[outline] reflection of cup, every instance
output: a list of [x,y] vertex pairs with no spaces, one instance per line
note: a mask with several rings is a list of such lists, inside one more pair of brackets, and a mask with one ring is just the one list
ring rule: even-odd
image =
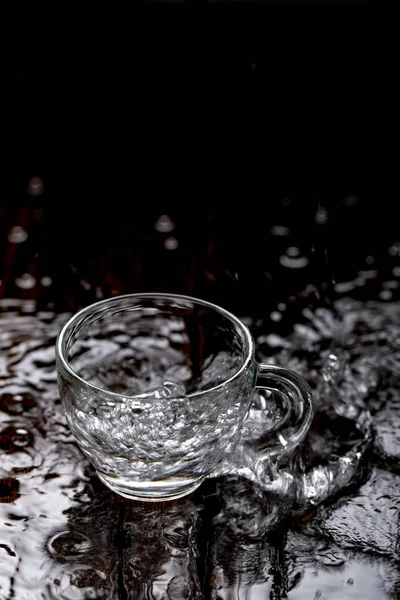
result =
[[305,381],[295,373],[277,367],[258,364],[255,359],[254,342],[247,328],[234,316],[213,304],[184,296],[157,294],[135,294],[105,300],[85,308],[68,321],[60,333],[56,345],[56,353],[61,397],[69,424],[81,449],[95,467],[101,480],[113,490],[126,497],[144,500],[170,500],[190,493],[215,471],[223,456],[231,451],[239,441],[255,388],[262,388],[266,394],[262,425],[266,434],[265,454],[275,456],[285,449],[288,453],[304,438],[312,418],[311,392]]

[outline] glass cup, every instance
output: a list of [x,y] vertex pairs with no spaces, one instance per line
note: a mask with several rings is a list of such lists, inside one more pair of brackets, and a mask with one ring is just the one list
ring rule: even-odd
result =
[[169,294],[133,294],[104,300],[82,310],[70,319],[60,332],[56,344],[56,354],[60,395],[69,425],[80,448],[95,468],[100,479],[115,492],[128,498],[152,501],[172,500],[193,492],[206,478],[217,472],[222,460],[231,453],[237,445],[256,390],[263,398],[262,426],[268,439],[265,454],[273,457],[291,452],[306,435],[313,416],[312,396],[307,383],[296,373],[271,365],[259,364],[255,358],[255,344],[249,331],[239,319],[220,307],[199,299]]

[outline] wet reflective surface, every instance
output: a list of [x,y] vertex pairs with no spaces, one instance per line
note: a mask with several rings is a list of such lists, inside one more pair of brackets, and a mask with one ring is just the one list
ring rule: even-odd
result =
[[[194,495],[180,501],[159,505],[132,503],[113,494],[101,484],[73,442],[58,398],[53,349],[56,334],[68,314],[39,313],[26,316],[22,300],[0,314],[2,355],[0,457],[0,599],[85,598],[246,599],[277,598],[398,598],[400,587],[398,571],[400,490],[396,393],[400,360],[400,312],[397,304],[372,303],[364,305],[350,299],[339,299],[333,309],[305,310],[294,330],[285,336],[274,333],[256,335],[260,355],[267,361],[288,365],[305,374],[313,386],[318,409],[306,443],[296,456],[296,465],[282,465],[279,486],[265,465],[254,475],[243,469],[206,482]],[[372,414],[372,427],[366,411]]]
[[[384,241],[373,236],[383,212],[371,213],[366,225],[359,197],[345,194],[334,210],[327,204],[308,209],[287,198],[280,200],[267,225],[245,215],[205,214],[191,206],[190,217],[163,207],[150,213],[134,251],[132,244],[139,229],[135,222],[113,234],[112,224],[121,223],[121,215],[110,214],[103,228],[95,213],[75,223],[73,215],[65,215],[66,223],[74,224],[75,244],[64,251],[72,235],[44,223],[55,208],[39,201],[48,183],[33,175],[27,183],[28,195],[36,202],[20,212],[0,208],[4,262],[0,279],[0,600],[95,599],[173,600],[188,599],[237,600],[292,599],[297,600],[400,599],[400,401],[400,247],[396,222],[386,219]],[[191,294],[216,302],[241,317],[256,338],[258,359],[295,369],[312,385],[317,412],[306,441],[290,460],[271,465],[256,454],[268,440],[264,427],[265,398],[255,396],[244,447],[224,462],[219,477],[207,480],[191,497],[160,505],[130,502],[105,489],[75,444],[60,404],[54,364],[54,338],[72,310],[117,293],[152,290]],[[248,251],[238,241],[246,226],[250,232],[246,240]],[[192,230],[192,211],[204,232]],[[106,246],[95,244],[105,232]],[[147,257],[142,247],[152,247]],[[93,220],[100,231],[89,227]],[[338,247],[348,255],[344,261]]]

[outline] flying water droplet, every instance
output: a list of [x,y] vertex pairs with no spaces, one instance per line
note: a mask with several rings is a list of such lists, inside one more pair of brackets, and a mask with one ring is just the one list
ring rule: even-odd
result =
[[166,239],[164,243],[164,247],[168,250],[173,250],[177,249],[179,245],[178,240],[174,237],[171,236]]
[[300,255],[300,251],[298,247],[292,246],[288,248],[286,252],[289,257],[297,257]]
[[391,290],[387,289],[383,290],[379,293],[380,300],[388,301],[391,300],[393,295]]
[[276,225],[272,227],[270,231],[271,235],[278,236],[287,237],[290,233],[289,229],[285,226],[280,225]]
[[175,224],[172,220],[168,215],[161,215],[157,220],[154,226],[157,231],[163,233],[167,233],[171,232],[175,228]]
[[37,196],[41,195],[44,191],[44,185],[43,180],[39,177],[32,177],[29,181],[27,191],[29,195],[33,196]]
[[297,269],[305,268],[308,264],[308,258],[304,256],[293,257],[286,254],[280,256],[280,264],[284,267],[288,268]]
[[279,322],[282,318],[282,314],[278,311],[273,311],[270,315],[270,319],[275,322]]
[[18,287],[22,289],[31,289],[35,286],[36,282],[36,280],[31,274],[27,273],[26,273],[16,278],[15,282]]
[[389,254],[392,256],[400,256],[400,242],[396,242],[390,246],[389,249]]
[[327,224],[328,220],[328,212],[326,208],[322,206],[319,206],[316,212],[315,218],[315,222],[319,225],[323,225]]
[[12,227],[8,234],[7,238],[9,242],[17,244],[20,243],[25,242],[28,237],[28,235],[26,231],[20,226],[16,226]]
[[356,195],[351,195],[343,199],[343,201],[342,201],[345,206],[349,206],[350,207],[354,206],[358,203],[359,199]]
[[52,285],[52,281],[51,277],[47,276],[45,276],[41,278],[40,282],[43,287],[48,287]]

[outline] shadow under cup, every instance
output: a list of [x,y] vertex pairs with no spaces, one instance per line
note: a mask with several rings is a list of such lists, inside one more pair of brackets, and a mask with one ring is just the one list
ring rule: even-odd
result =
[[224,455],[232,450],[240,439],[242,426],[248,412],[256,382],[258,366],[254,358],[254,343],[248,330],[238,319],[221,308],[200,300],[180,296],[157,294],[142,294],[112,298],[87,307],[67,322],[57,339],[56,350],[60,394],[69,425],[82,451],[94,466],[100,479],[116,493],[129,498],[144,500],[171,500],[185,495],[196,489],[206,477],[211,475]]

